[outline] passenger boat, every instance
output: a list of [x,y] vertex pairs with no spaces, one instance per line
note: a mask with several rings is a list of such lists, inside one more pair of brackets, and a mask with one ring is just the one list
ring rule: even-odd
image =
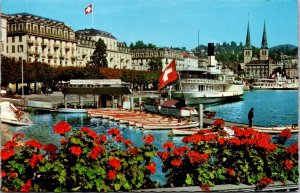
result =
[[29,126],[33,124],[30,118],[28,113],[25,112],[20,110],[14,106],[14,105],[9,102],[2,102],[0,103],[1,109],[1,122],[3,123],[20,126]]
[[86,113],[89,111],[87,109],[83,109],[69,108],[59,108],[56,110],[60,113]]
[[257,81],[250,85],[250,88],[254,90],[297,90],[299,87],[298,79],[288,79],[284,77],[280,77],[279,75],[279,77],[272,79],[258,79]]
[[[214,55],[214,47],[210,52],[210,47],[214,46],[209,44],[209,50],[208,59],[209,62],[207,67],[199,68],[190,66],[184,69],[178,70],[179,76],[180,77],[177,82],[175,91],[171,91],[172,98],[185,100],[186,105],[192,105],[214,103],[227,100],[235,100],[240,99],[244,94],[244,84],[234,81],[229,72],[225,73],[221,71],[222,67],[218,65]],[[231,78],[226,77],[230,76]]]

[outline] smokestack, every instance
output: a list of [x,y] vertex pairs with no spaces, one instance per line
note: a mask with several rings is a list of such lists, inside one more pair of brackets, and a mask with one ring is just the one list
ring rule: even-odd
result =
[[208,43],[208,56],[214,56],[214,52],[215,46],[214,48],[214,43]]
[[214,48],[214,43],[208,43],[208,66],[211,67],[215,67],[216,65],[215,57],[214,53],[215,47]]

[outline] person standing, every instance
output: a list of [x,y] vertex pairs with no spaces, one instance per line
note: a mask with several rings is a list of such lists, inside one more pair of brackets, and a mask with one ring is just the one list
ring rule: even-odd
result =
[[253,125],[254,112],[254,108],[251,108],[248,113],[248,115],[249,127],[252,127]]

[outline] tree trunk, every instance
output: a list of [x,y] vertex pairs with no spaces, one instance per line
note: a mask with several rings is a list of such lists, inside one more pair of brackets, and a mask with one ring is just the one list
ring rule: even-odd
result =
[[16,83],[16,93],[18,93],[18,83]]

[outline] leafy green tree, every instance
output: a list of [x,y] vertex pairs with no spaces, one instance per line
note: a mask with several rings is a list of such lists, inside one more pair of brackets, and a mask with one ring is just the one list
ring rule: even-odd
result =
[[158,58],[152,58],[150,62],[148,64],[149,67],[148,70],[153,71],[161,71],[162,69],[162,61]]
[[107,48],[105,44],[101,38],[100,37],[97,43],[96,41],[96,47],[94,52],[92,56],[91,57],[91,61],[89,63],[90,66],[97,67],[108,67],[108,63],[106,58],[107,56],[106,50]]

